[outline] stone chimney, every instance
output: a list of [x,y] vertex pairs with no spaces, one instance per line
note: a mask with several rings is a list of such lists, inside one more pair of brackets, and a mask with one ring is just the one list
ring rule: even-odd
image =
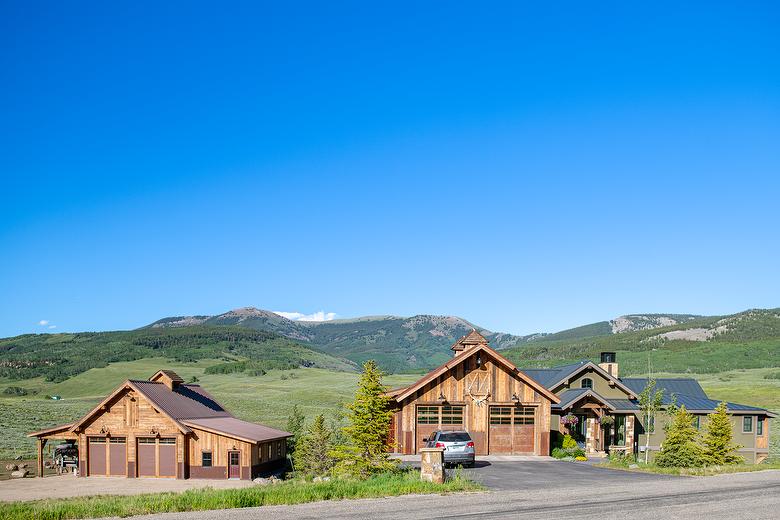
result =
[[616,352],[601,352],[600,356],[600,360],[599,367],[615,378],[618,378],[618,364],[616,361]]

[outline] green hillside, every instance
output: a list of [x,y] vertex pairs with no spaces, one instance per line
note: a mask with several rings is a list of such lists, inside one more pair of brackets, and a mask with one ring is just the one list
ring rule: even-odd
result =
[[622,374],[646,374],[649,362],[654,371],[707,374],[737,369],[780,367],[780,310],[754,310],[723,317],[701,317],[674,326],[569,340],[564,339],[552,340],[547,338],[505,350],[503,354],[521,366],[532,367],[544,367],[586,359],[597,360],[601,351],[617,351]]
[[303,366],[312,366],[337,370],[355,370],[355,365],[348,361],[317,351],[274,333],[235,327],[217,327],[196,326],[180,328],[161,328],[112,332],[63,334],[24,335],[0,340],[0,378],[20,380],[42,377],[49,381],[60,382],[93,368],[104,367],[113,362],[138,360],[153,357],[161,357],[180,362],[193,362],[206,359],[221,359],[223,364],[211,368],[224,373],[248,370],[258,374],[271,369],[288,369]]

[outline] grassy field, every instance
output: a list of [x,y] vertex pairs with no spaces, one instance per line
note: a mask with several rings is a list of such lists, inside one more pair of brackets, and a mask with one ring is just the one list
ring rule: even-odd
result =
[[[273,370],[262,376],[250,376],[246,374],[204,374],[205,368],[219,362],[212,360],[203,360],[193,363],[174,363],[161,359],[146,359],[137,361],[116,363],[104,368],[91,369],[59,384],[47,383],[41,378],[13,382],[0,380],[0,389],[11,384],[37,392],[35,396],[0,398],[0,425],[5,433],[0,439],[0,459],[9,459],[18,456],[29,457],[35,454],[34,442],[25,435],[31,431],[71,421],[80,417],[127,378],[147,379],[158,369],[163,367],[173,369],[187,381],[194,377],[234,414],[243,419],[260,422],[275,427],[284,428],[292,407],[296,404],[308,419],[320,413],[333,414],[341,404],[352,399],[359,375],[352,372],[338,372],[314,368],[305,368],[286,371]],[[415,381],[420,375],[394,375],[385,377],[385,383],[390,386],[400,386]],[[56,401],[43,398],[45,394],[62,396],[62,400]]]
[[278,484],[237,489],[211,489],[191,490],[180,493],[163,493],[128,496],[100,496],[26,502],[0,503],[0,518],[7,520],[35,519],[40,520],[59,520],[83,518],[120,517],[168,512],[194,511],[306,503],[315,501],[383,497],[410,494],[441,493],[482,490],[481,486],[458,475],[443,484],[422,481],[417,472],[404,472],[397,474],[380,475],[365,481],[337,480],[322,482],[289,481]]

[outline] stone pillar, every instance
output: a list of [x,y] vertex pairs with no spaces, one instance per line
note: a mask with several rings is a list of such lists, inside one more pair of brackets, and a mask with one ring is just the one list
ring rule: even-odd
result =
[[598,451],[597,440],[597,423],[595,418],[587,418],[586,423],[585,436],[586,434],[585,450],[587,454],[591,454]]
[[444,454],[444,448],[421,448],[421,479],[427,481],[438,483],[444,483],[445,478],[443,452]]
[[635,416],[632,414],[626,416],[626,426],[625,445],[627,449],[626,452],[629,453],[634,453],[634,443],[635,421]]

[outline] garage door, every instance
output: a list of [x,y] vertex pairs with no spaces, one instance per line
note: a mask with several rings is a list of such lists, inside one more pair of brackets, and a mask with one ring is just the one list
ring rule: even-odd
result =
[[126,458],[126,438],[117,438],[111,437],[108,442],[109,450],[109,474],[112,476],[126,476],[127,469]]
[[491,406],[489,420],[489,454],[534,454],[535,425],[535,408],[519,406]]
[[90,476],[95,475],[106,475],[106,437],[90,437],[88,440],[88,472]]
[[138,438],[138,449],[137,453],[138,461],[138,475],[142,477],[176,477],[176,438]]
[[176,477],[176,438],[161,438],[159,441],[159,471],[158,476],[163,477]]
[[430,434],[437,430],[464,430],[464,407],[455,405],[418,405],[416,419],[416,452],[419,453],[421,448],[425,447],[423,439],[428,438]]

